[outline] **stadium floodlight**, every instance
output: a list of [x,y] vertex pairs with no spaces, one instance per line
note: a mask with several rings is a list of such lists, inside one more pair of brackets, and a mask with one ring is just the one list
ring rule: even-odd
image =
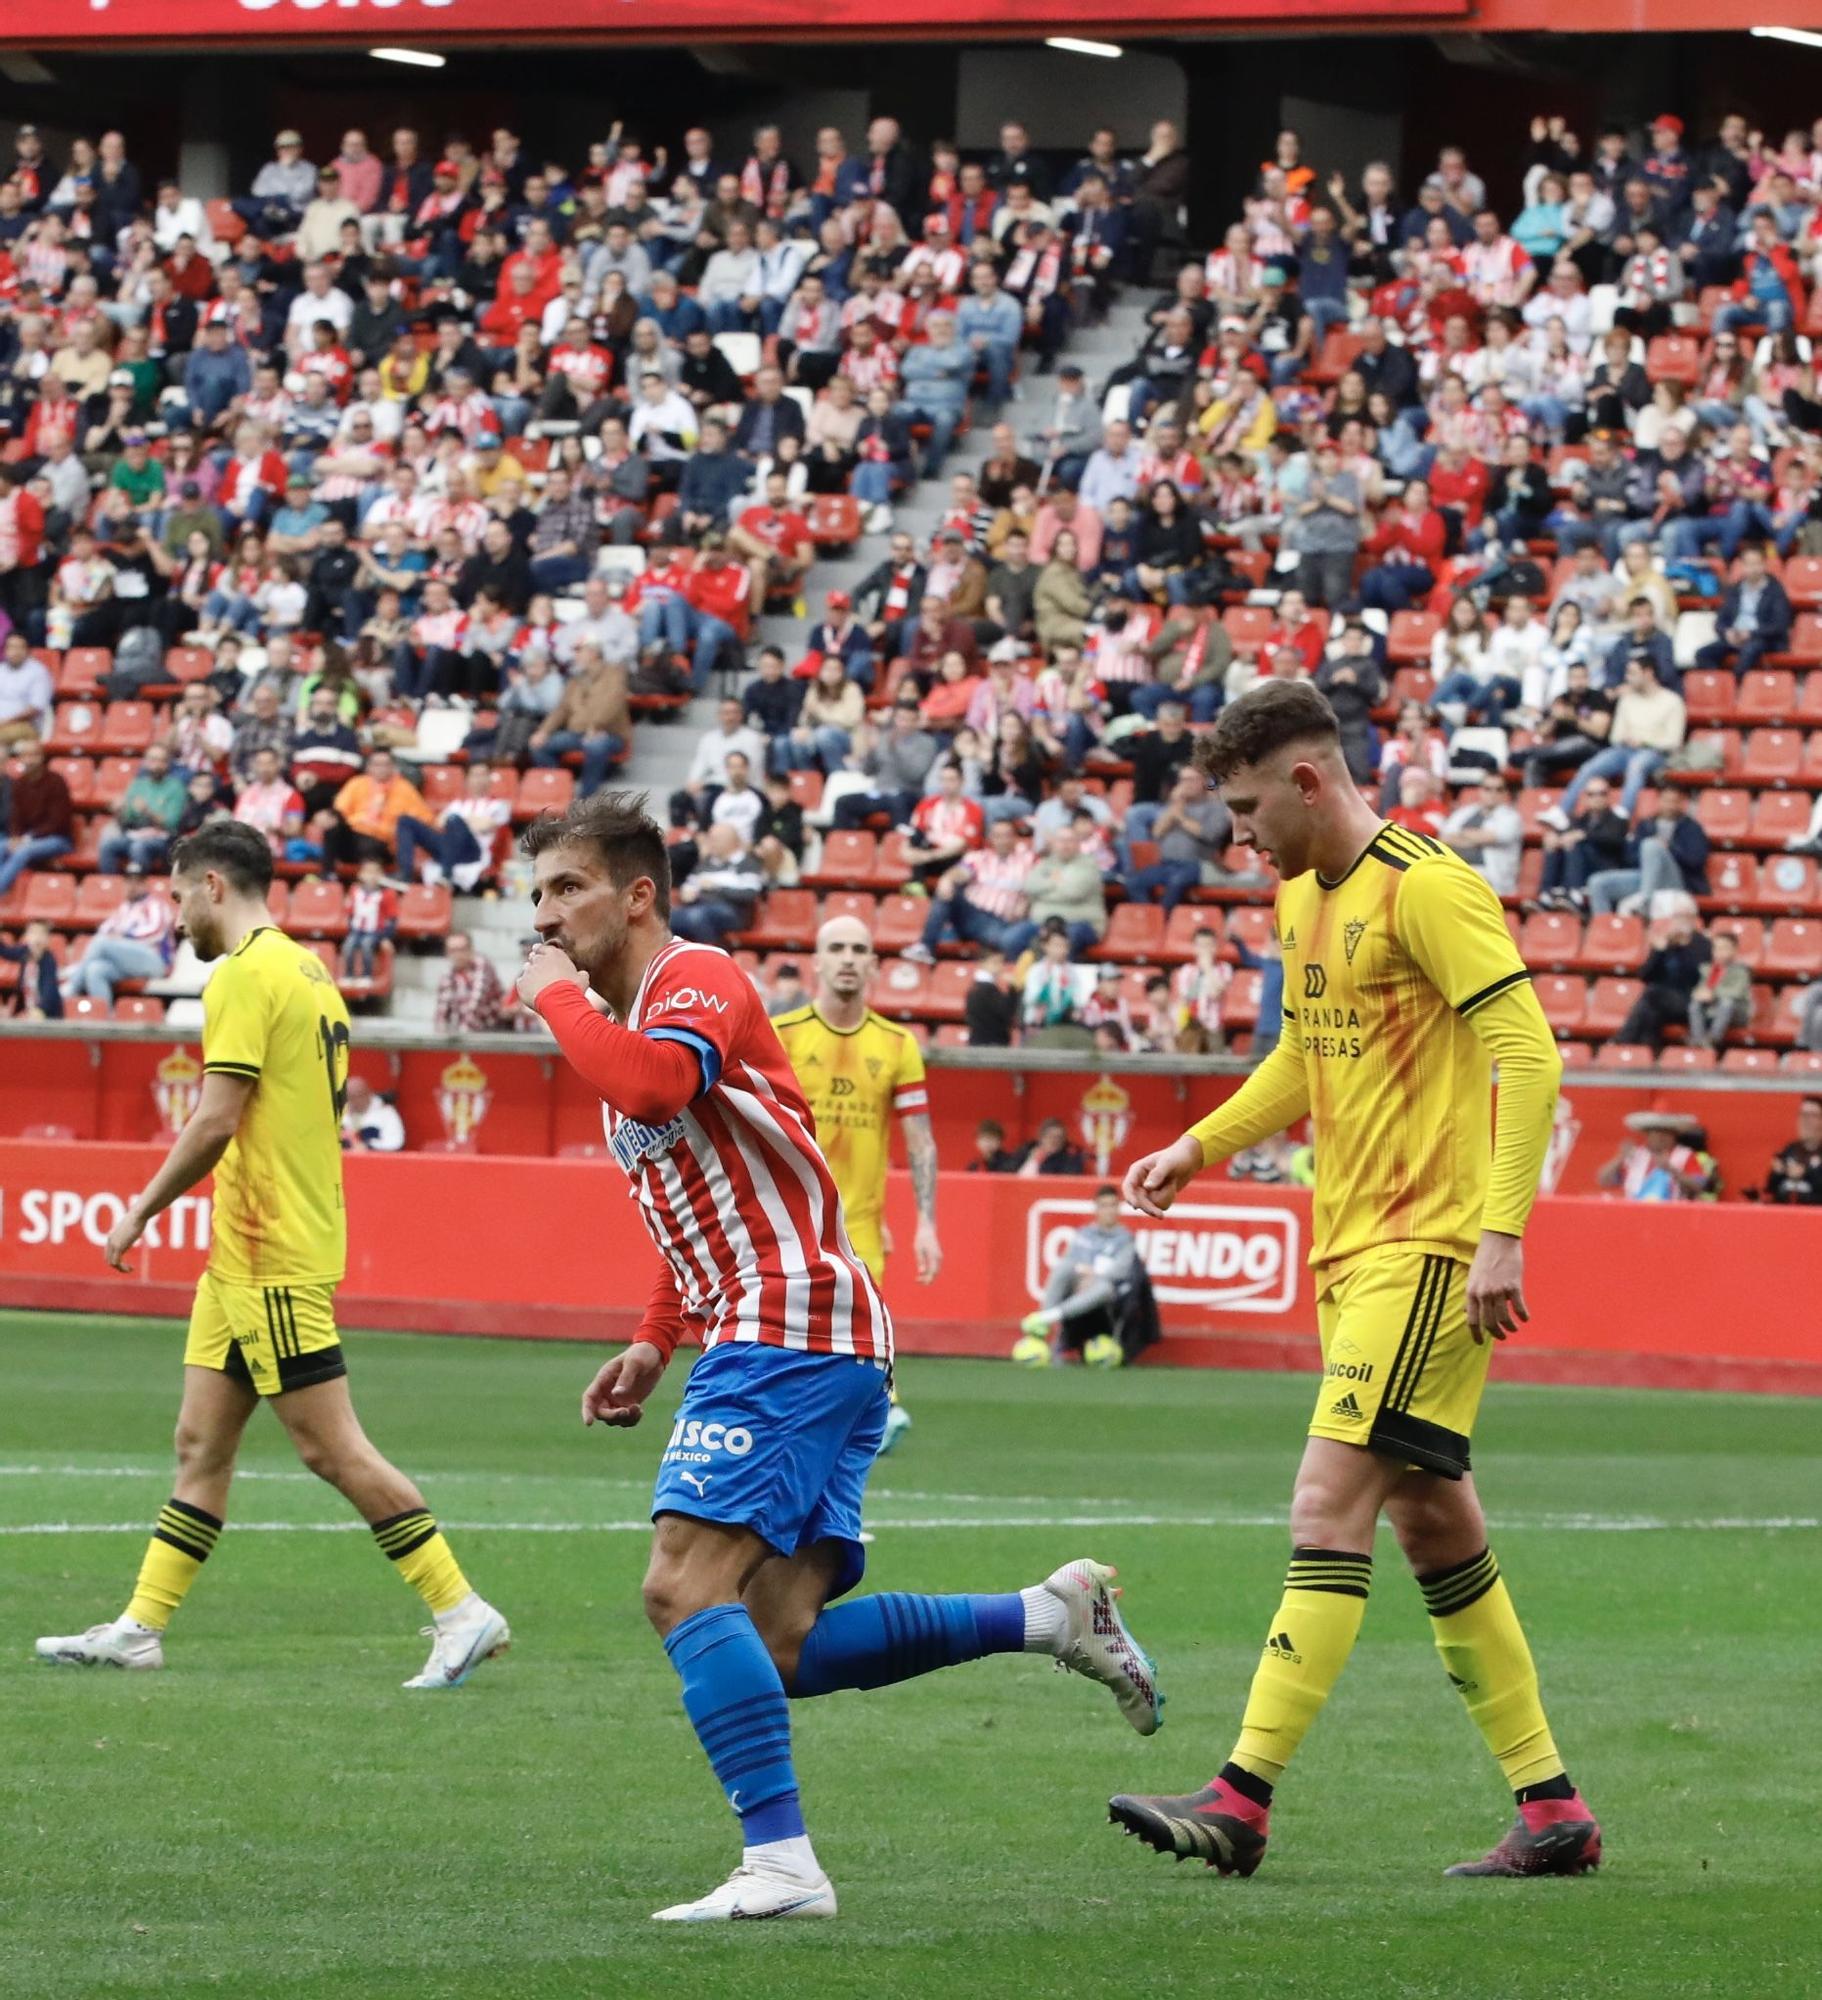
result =
[[445,66],[447,60],[442,54],[399,47],[378,47],[368,51],[373,59],[411,66],[439,69]]
[[1822,48],[1822,32],[1776,26],[1755,26],[1748,31],[1753,38],[1772,39],[1815,48]]
[[1059,51],[1103,58],[1119,58],[1124,52],[1120,45],[1068,36],[1045,37],[1045,46]]

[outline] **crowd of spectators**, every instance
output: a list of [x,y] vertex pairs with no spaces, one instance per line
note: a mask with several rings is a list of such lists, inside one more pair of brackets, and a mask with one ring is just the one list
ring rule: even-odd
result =
[[[700,129],[671,157],[616,125],[582,162],[543,159],[509,128],[429,156],[407,128],[313,165],[296,131],[230,204],[141,184],[116,133],[53,163],[28,127],[0,196],[0,737],[22,747],[0,883],[70,852],[69,805],[29,746],[51,732],[55,688],[33,648],[111,647],[108,697],[160,686],[179,647],[189,679],[93,862],[156,871],[170,836],[210,810],[256,819],[289,863],[362,872],[358,957],[387,939],[383,897],[405,882],[484,880],[505,817],[500,771],[569,768],[591,790],[626,758],[636,708],[726,689],[671,805],[683,933],[738,943],[771,890],[811,876],[839,833],[891,835],[929,912],[905,959],[980,953],[979,1037],[1076,1038],[1100,1048],[1221,1047],[1234,1026],[1223,988],[1249,970],[1275,1023],[1270,939],[1200,922],[1142,1001],[1098,966],[1120,907],[1265,893],[1189,759],[1195,731],[1263,675],[1314,679],[1331,700],[1354,775],[1392,817],[1453,844],[1512,903],[1593,916],[1657,915],[1629,1037],[1717,1044],[1751,1020],[1751,986],[1674,934],[1709,888],[1709,838],[1691,801],[1731,754],[1691,723],[1791,644],[1798,612],[1782,566],[1822,549],[1822,408],[1807,328],[1822,220],[1822,123],[1775,146],[1736,116],[1699,139],[1668,113],[1639,135],[1538,118],[1494,186],[1452,145],[1404,192],[1388,163],[1317,161],[1285,130],[1207,254],[1180,254],[1189,155],[1167,122],[1131,153],[1104,127],[1076,159],[1035,153],[1015,118],[985,158],[909,141],[889,116],[792,160],[769,125],[723,157]],[[1097,381],[1069,359],[1070,331],[1134,290],[1146,301],[1137,350]],[[853,589],[816,588],[824,505],[878,557]],[[936,530],[914,537],[894,517],[911,483],[946,478]],[[755,648],[755,617],[776,604],[812,620],[801,648]],[[466,758],[463,790],[431,808],[414,770]],[[964,425],[991,444],[973,472],[946,465]]]

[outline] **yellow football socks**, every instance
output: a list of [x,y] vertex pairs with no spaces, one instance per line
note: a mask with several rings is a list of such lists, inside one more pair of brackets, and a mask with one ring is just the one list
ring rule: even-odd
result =
[[1343,1669],[1358,1635],[1371,1583],[1372,1557],[1359,1553],[1297,1547],[1293,1552],[1282,1599],[1252,1683],[1241,1729],[1230,1762],[1269,1785],[1274,1784],[1323,1705]]
[[1489,1549],[1474,1558],[1419,1578],[1443,1665],[1514,1791],[1560,1777],[1565,1771],[1541,1703],[1536,1669],[1507,1589]]
[[154,1629],[164,1631],[215,1544],[223,1528],[222,1520],[186,1502],[173,1498],[162,1508],[139,1573],[125,1616]]
[[418,1592],[434,1615],[449,1611],[469,1595],[471,1587],[429,1510],[419,1508],[370,1525],[381,1551],[394,1563],[401,1577]]

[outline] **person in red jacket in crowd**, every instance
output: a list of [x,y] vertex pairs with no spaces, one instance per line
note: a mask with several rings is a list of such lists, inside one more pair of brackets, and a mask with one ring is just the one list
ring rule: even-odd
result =
[[537,270],[521,252],[506,261],[497,297],[481,316],[478,331],[485,342],[500,355],[500,365],[506,365],[505,357],[516,344],[523,325],[540,326],[549,297],[540,295]]
[[725,538],[718,530],[704,536],[697,562],[686,583],[684,592],[692,606],[703,616],[723,623],[733,635],[745,636],[750,626],[751,580],[749,569],[729,552]]
[[1376,530],[1363,546],[1373,565],[1359,581],[1359,603],[1364,608],[1375,608],[1391,613],[1409,608],[1426,596],[1433,587],[1446,551],[1447,525],[1441,512],[1432,504],[1429,483],[1421,479],[1412,479],[1382,513]]
[[39,384],[38,396],[31,406],[24,429],[23,442],[27,459],[34,464],[50,456],[62,446],[75,441],[81,419],[81,407],[59,375],[48,372]]
[[1479,527],[1491,478],[1490,469],[1484,461],[1471,455],[1465,445],[1456,444],[1443,447],[1433,464],[1429,480],[1432,503],[1446,515],[1454,513],[1459,531],[1463,534]]
[[777,469],[766,475],[764,502],[747,507],[737,519],[729,537],[730,546],[746,560],[751,576],[751,604],[756,612],[762,611],[770,591],[795,594],[815,555],[807,519],[789,503],[787,475]]
[[1272,623],[1263,640],[1260,651],[1261,662],[1268,661],[1279,648],[1288,647],[1295,649],[1301,657],[1308,672],[1313,674],[1320,664],[1328,635],[1328,618],[1312,612],[1302,591],[1292,586],[1281,594]]
[[41,501],[28,489],[26,468],[19,464],[0,464],[0,608],[13,626],[23,628],[27,615],[40,607],[46,583],[40,569],[46,518]]
[[528,222],[522,247],[504,259],[496,289],[496,300],[504,300],[519,290],[518,273],[528,269],[531,276],[529,291],[537,316],[557,297],[561,289],[561,253],[553,243],[549,221],[539,217]]

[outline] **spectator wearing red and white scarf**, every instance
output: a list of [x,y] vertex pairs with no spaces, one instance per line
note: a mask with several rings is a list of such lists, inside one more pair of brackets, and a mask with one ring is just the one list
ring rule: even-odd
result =
[[451,369],[447,378],[447,391],[433,406],[426,423],[429,434],[434,437],[445,431],[455,430],[471,447],[484,437],[501,435],[500,421],[489,398],[472,385],[464,371]]
[[282,826],[289,815],[303,816],[305,808],[301,795],[283,771],[278,750],[264,747],[253,754],[250,780],[235,798],[234,817],[266,834],[275,857],[280,851]]
[[941,293],[952,296],[960,290],[968,268],[964,255],[951,240],[947,216],[933,213],[926,221],[924,238],[909,249],[894,274],[894,282],[902,291],[921,275],[927,277]]
[[234,454],[223,473],[216,501],[232,526],[262,522],[286,490],[288,474],[284,459],[266,443],[266,434],[255,425],[245,425],[236,433]]
[[782,151],[781,134],[775,125],[759,127],[754,136],[754,149],[742,167],[739,178],[741,197],[775,220],[782,220],[790,206],[790,197],[801,179]]
[[861,319],[850,334],[850,342],[836,369],[853,383],[857,396],[863,398],[877,387],[896,395],[900,376],[899,358],[894,348],[877,334],[875,324],[871,319]]

